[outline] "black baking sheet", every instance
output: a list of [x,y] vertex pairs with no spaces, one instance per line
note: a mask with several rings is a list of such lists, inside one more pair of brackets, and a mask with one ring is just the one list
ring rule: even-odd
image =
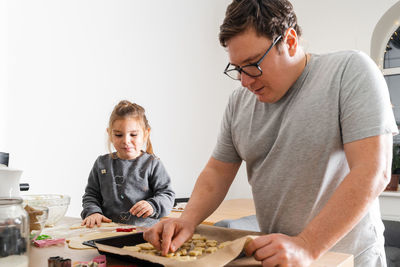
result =
[[[138,233],[130,234],[119,236],[91,240],[83,242],[83,244],[97,249],[96,243],[122,248],[124,246],[134,246],[142,243],[146,243],[143,237],[143,231]],[[121,255],[102,251],[98,250],[99,253],[116,258],[120,260],[125,261],[136,264],[138,266],[146,266],[153,267],[163,266],[163,265],[155,263],[150,262],[127,255]]]

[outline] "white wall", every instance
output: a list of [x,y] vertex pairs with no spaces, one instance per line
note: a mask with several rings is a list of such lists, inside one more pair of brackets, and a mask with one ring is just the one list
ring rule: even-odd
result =
[[370,53],[371,38],[376,24],[385,12],[399,0],[353,0],[349,1],[345,0],[309,0],[305,1],[299,0],[291,0],[298,15],[298,20],[303,29],[304,33],[303,37],[304,45],[309,52],[323,52],[339,50],[355,49],[360,50],[368,54]]
[[5,60],[7,56],[8,48],[7,35],[8,37],[8,24],[7,26],[8,19],[8,15],[6,7],[6,2],[0,0],[0,151],[2,151],[1,149],[6,146],[6,126],[5,124],[7,116],[6,112],[7,110],[7,100],[6,102],[7,94],[8,83],[7,63],[9,63]]
[[[23,182],[29,182],[31,186],[30,193],[60,193],[70,195],[73,199],[67,215],[78,216],[81,208],[80,203],[89,172],[96,157],[107,152],[105,144],[105,133],[108,117],[114,105],[121,99],[128,99],[145,106],[152,129],[152,140],[156,153],[164,163],[173,179],[173,185],[178,197],[189,196],[196,178],[208,159],[215,143],[221,117],[229,95],[236,84],[222,74],[228,58],[217,39],[219,26],[222,21],[228,1],[205,0],[201,1],[186,0],[162,1],[49,0],[35,1],[8,0],[0,2],[0,15],[5,22],[0,25],[0,55],[4,56],[6,64],[0,59],[0,85],[0,151],[11,152],[11,167],[24,169]],[[294,5],[304,32],[305,45],[310,53],[353,48],[369,53],[370,39],[375,25],[381,16],[395,1],[352,0],[324,1],[311,0],[307,1],[293,0]],[[227,197],[231,198],[252,196],[242,168]]]

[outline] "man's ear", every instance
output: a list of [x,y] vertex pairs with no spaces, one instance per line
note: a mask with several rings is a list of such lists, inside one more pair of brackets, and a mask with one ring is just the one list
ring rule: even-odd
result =
[[298,38],[297,33],[293,28],[289,28],[286,32],[284,38],[284,43],[286,46],[288,50],[290,56],[294,56],[296,53],[298,45]]

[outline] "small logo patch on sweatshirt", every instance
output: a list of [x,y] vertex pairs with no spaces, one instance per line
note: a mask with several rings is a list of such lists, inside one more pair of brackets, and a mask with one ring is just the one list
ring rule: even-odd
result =
[[102,169],[101,172],[102,174],[106,174],[107,173],[106,169]]

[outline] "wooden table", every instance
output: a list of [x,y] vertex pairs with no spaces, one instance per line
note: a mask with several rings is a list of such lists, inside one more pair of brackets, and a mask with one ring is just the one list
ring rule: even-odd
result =
[[[52,257],[59,256],[65,259],[67,258],[71,259],[72,263],[78,261],[91,261],[95,257],[100,255],[96,249],[79,250],[75,249],[70,249],[66,243],[60,245],[42,248],[38,248],[30,245],[29,256],[29,267],[48,267],[48,258]],[[124,266],[134,266],[126,262],[123,262],[113,258],[107,257],[107,265],[109,266],[113,265]],[[65,217],[61,223],[71,225],[80,222],[81,218]]]
[[[238,219],[245,216],[255,215],[255,208],[254,204],[253,199],[232,199],[223,201],[219,207],[207,218],[202,222],[203,224],[212,225],[221,220],[228,219]],[[177,211],[172,211],[170,215],[166,217],[175,218],[179,217],[183,213]]]
[[[85,250],[77,250],[68,248],[67,244],[43,248],[31,247],[29,253],[29,267],[47,267],[47,258],[55,256],[60,256],[64,258],[70,258],[72,262],[79,261],[89,261],[100,254],[95,249]],[[236,219],[245,216],[255,214],[253,201],[248,199],[236,199],[224,201],[221,205],[214,213],[205,220],[205,224],[212,224],[223,219]],[[353,267],[353,256],[349,254],[338,253],[332,252],[328,252],[317,261],[313,263],[310,267]],[[243,259],[236,260],[229,264],[229,266],[254,266],[255,261],[250,258],[241,258]],[[107,266],[133,266],[133,264],[131,263],[118,260],[112,257],[107,257]],[[81,221],[77,218],[65,217],[62,223],[68,223],[72,224]],[[173,217],[180,217],[180,212],[170,214]]]

